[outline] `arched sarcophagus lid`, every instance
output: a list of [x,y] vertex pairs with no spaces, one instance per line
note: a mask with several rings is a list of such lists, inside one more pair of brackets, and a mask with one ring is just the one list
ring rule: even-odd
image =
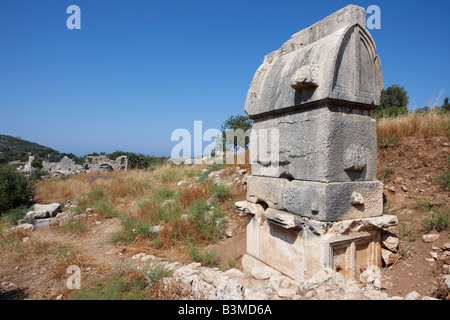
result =
[[378,106],[383,84],[380,60],[376,53],[375,44],[370,34],[365,27],[365,10],[361,7],[350,5],[322,20],[312,26],[297,33],[278,50],[267,55],[264,61],[255,74],[249,89],[245,106],[245,110],[251,118],[262,117],[324,103],[339,104],[368,109],[373,109]]

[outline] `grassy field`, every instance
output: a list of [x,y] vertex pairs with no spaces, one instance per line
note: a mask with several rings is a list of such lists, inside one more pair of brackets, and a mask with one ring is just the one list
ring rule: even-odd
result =
[[446,113],[432,109],[432,110],[426,113],[422,114],[408,113],[408,114],[390,118],[391,117],[381,118],[377,119],[377,127],[378,141],[382,146],[399,140],[406,137],[412,137],[421,139],[425,139],[433,137],[443,137],[450,138],[450,113]]

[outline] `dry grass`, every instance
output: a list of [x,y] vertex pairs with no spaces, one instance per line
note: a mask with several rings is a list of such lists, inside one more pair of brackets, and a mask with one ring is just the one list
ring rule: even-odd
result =
[[183,190],[178,198],[178,202],[184,209],[188,208],[191,203],[195,200],[200,199],[207,200],[210,196],[210,192],[209,187],[212,183],[209,181],[205,181],[207,182],[201,184],[195,185],[191,188]]
[[41,181],[36,185],[35,192],[35,200],[38,202],[66,202],[71,199],[75,199],[96,189],[103,189],[112,203],[125,202],[138,200],[142,197],[146,197],[154,189],[165,186],[174,185],[179,181],[187,177],[191,177],[200,172],[206,166],[202,165],[197,165],[192,167],[186,166],[179,166],[171,167],[167,165],[161,165],[152,170],[133,170],[113,172],[95,173],[86,173],[54,180],[45,180]]
[[377,131],[379,139],[384,139],[388,137],[395,137],[399,139],[406,137],[425,138],[429,138],[437,136],[442,136],[450,138],[450,114],[441,112],[434,110],[432,110],[424,114],[419,114],[409,113],[409,114],[392,118],[381,118],[377,120]]

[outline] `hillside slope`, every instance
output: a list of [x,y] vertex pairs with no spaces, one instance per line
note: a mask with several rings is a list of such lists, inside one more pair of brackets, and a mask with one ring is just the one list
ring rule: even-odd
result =
[[0,135],[0,154],[7,162],[19,160],[23,162],[28,160],[28,155],[33,155],[38,157],[47,159],[50,161],[54,161],[58,160],[62,158],[60,152],[51,148],[44,146],[40,145],[36,143],[25,140],[19,138],[6,135]]

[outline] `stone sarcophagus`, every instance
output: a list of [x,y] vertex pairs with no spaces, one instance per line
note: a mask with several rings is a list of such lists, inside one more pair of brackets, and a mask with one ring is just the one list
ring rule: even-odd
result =
[[376,181],[377,151],[376,123],[368,112],[378,107],[383,85],[381,67],[373,39],[365,27],[366,19],[364,8],[350,5],[292,36],[280,49],[267,55],[252,80],[245,105],[245,111],[254,122],[250,143],[252,175],[248,180],[246,202],[240,204],[247,215],[247,253],[297,280],[307,279],[322,268],[331,267],[350,278],[357,276],[370,265],[381,265],[380,233],[382,229],[397,224],[396,217],[382,216],[383,203],[381,182]]

